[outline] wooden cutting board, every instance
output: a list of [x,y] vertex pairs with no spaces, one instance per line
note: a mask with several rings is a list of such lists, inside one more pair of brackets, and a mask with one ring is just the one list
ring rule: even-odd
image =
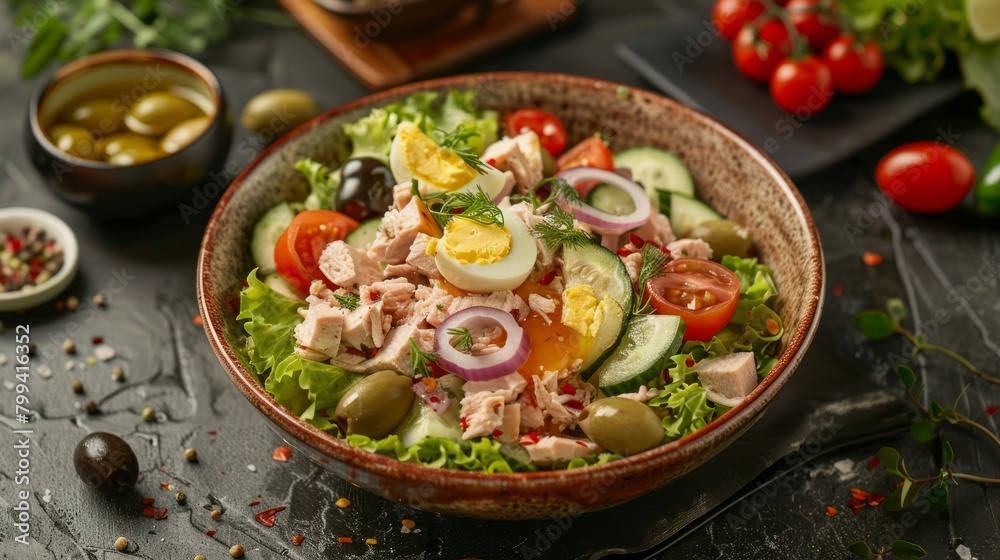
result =
[[485,21],[479,22],[479,12],[474,4],[468,5],[448,21],[433,28],[426,33],[395,38],[369,40],[358,32],[359,22],[333,14],[311,0],[277,0],[303,28],[366,86],[374,90],[383,89],[449,71],[486,54],[533,35],[554,31],[567,25],[574,19],[579,9],[573,0],[518,0],[495,4]]

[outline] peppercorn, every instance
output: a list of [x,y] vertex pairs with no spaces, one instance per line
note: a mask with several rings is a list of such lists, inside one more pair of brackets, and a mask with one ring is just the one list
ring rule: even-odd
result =
[[207,558],[203,555],[199,555],[201,554],[194,556],[194,560],[207,560]]
[[230,555],[234,558],[239,558],[243,557],[245,551],[243,545],[236,544],[231,547],[229,551]]
[[187,501],[186,500],[187,498],[185,493],[184,492],[180,492],[176,494],[175,498],[177,502],[182,504]]
[[193,462],[197,461],[197,451],[193,448],[187,448],[184,452],[185,459],[189,462]]
[[115,381],[119,382],[123,382],[125,378],[124,376],[124,372],[121,366],[115,366],[112,373],[112,377]]
[[210,515],[213,520],[218,520],[221,518],[222,512],[220,509],[216,509],[212,510]]
[[74,380],[71,385],[73,392],[77,394],[84,394],[84,388],[82,384],[79,380]]
[[114,542],[114,548],[118,551],[123,551],[128,548],[129,542],[127,538],[122,536],[117,538]]
[[335,503],[335,505],[339,508],[344,509],[350,506],[351,503],[349,499],[345,498],[339,498]]
[[75,354],[76,350],[75,343],[70,339],[66,339],[63,343],[62,348],[65,353],[70,354]]
[[83,408],[84,412],[91,415],[99,413],[99,409],[97,403],[92,400],[88,400],[83,404]]
[[146,407],[142,412],[142,417],[143,421],[148,422],[155,422],[156,418],[155,410],[150,407]]
[[71,311],[75,311],[79,306],[80,302],[78,298],[74,296],[70,296],[70,297],[66,299],[65,305],[67,310]]
[[104,295],[100,293],[94,295],[92,301],[95,306],[100,307],[104,307],[106,304],[106,299]]

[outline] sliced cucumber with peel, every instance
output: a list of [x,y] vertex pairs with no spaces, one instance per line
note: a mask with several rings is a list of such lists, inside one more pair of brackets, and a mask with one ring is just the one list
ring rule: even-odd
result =
[[658,201],[660,192],[678,193],[691,197],[695,197],[695,188],[692,176],[686,164],[675,155],[667,151],[649,146],[628,149],[614,155],[614,164],[616,168],[628,168],[631,172],[633,181],[642,184],[654,202]]
[[660,212],[670,219],[672,229],[677,237],[681,238],[685,237],[698,225],[705,222],[724,219],[722,215],[700,200],[675,193],[661,193],[660,202]]
[[358,227],[347,234],[344,240],[346,244],[366,252],[371,246],[375,238],[381,223],[381,218],[372,218],[361,223]]
[[279,294],[290,299],[299,300],[304,300],[306,295],[299,292],[280,276],[276,273],[271,273],[265,276],[264,281],[265,284]]
[[650,314],[633,316],[628,324],[622,340],[610,356],[597,371],[598,385],[603,394],[611,396],[634,392],[660,375],[670,358],[681,349],[685,325],[679,316]]
[[274,257],[274,251],[279,239],[295,217],[295,212],[288,203],[282,202],[269,210],[259,219],[254,228],[251,240],[251,249],[252,257],[259,270],[259,274],[263,276],[275,272],[276,268]]
[[620,188],[610,185],[602,184],[593,188],[587,195],[585,202],[594,208],[613,215],[627,215],[635,212],[636,208],[635,203],[631,196]]

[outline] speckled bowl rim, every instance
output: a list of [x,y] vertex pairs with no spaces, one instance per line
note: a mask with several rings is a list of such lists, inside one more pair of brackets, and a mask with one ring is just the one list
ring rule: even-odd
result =
[[[199,305],[210,344],[232,380],[257,409],[288,434],[354,470],[413,484],[433,483],[459,491],[466,489],[478,492],[517,493],[576,486],[611,476],[623,476],[645,468],[682,463],[678,455],[694,448],[711,448],[718,438],[725,439],[724,425],[736,431],[747,428],[764,409],[800,363],[817,330],[823,303],[825,271],[819,234],[804,199],[784,172],[765,154],[744,137],[706,114],[646,90],[598,79],[555,73],[518,72],[496,72],[454,76],[418,82],[371,94],[331,110],[300,126],[262,152],[233,182],[220,199],[206,228],[198,261],[197,282]],[[634,96],[656,104],[667,105],[734,143],[749,154],[795,204],[795,215],[791,217],[806,234],[809,251],[802,257],[809,260],[802,318],[772,371],[744,401],[690,437],[602,465],[569,470],[492,474],[432,468],[405,462],[357,448],[306,423],[277,403],[252,372],[245,368],[224,337],[221,309],[209,304],[218,300],[209,272],[214,261],[214,241],[231,200],[257,166],[295,137],[308,134],[318,123],[361,108],[378,106],[398,97],[425,90],[475,86],[485,80],[490,82],[523,81],[544,81],[589,90],[626,88]]]

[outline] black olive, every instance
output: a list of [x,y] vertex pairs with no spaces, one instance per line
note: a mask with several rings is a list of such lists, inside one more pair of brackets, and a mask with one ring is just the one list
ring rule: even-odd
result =
[[379,160],[374,158],[358,158],[346,161],[341,171],[341,182],[336,199],[336,209],[359,221],[374,217],[380,217],[389,209],[393,202],[393,188],[396,184],[391,170]]
[[75,448],[73,460],[78,475],[87,485],[107,494],[121,494],[131,491],[135,486],[139,473],[138,461],[131,447],[121,438],[113,434],[102,432],[94,432],[82,438]]

